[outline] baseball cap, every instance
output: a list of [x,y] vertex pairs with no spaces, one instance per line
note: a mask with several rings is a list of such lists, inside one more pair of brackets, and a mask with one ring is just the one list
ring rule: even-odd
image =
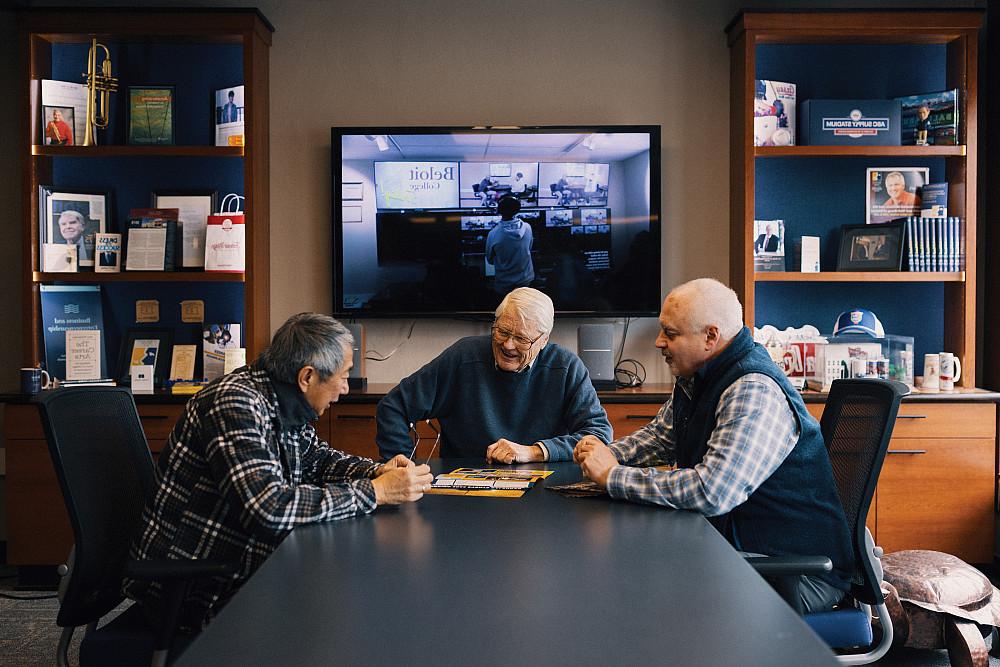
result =
[[841,313],[837,319],[833,331],[834,336],[853,333],[864,334],[879,338],[884,337],[885,333],[883,326],[874,313],[866,309],[854,309]]

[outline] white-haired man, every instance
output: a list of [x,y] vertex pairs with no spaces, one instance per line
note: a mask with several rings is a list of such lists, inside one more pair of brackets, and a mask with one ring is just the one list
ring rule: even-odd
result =
[[[731,289],[712,279],[698,279],[679,286],[667,296],[659,317],[661,330],[656,342],[677,381],[671,398],[647,426],[609,445],[584,437],[573,452],[585,475],[606,488],[612,497],[702,512],[736,548],[749,553],[779,556],[821,554],[831,558],[834,568],[828,575],[800,578],[798,592],[805,611],[823,611],[838,602],[848,588],[853,566],[848,530],[819,425],[806,409],[801,397],[743,324],[740,301]],[[651,466],[676,464],[676,470],[659,470]]]
[[491,335],[462,338],[429,363],[400,382],[377,406],[377,443],[384,458],[412,451],[409,426],[420,420],[436,418],[442,426],[441,455],[445,457],[482,457],[502,463],[571,459],[575,442],[588,435],[599,442],[610,442],[612,430],[583,364],[577,356],[559,345],[547,343],[553,324],[553,305],[550,298],[536,289],[521,287],[507,294],[496,310]]
[[[371,512],[376,506],[418,500],[433,481],[428,466],[416,466],[402,455],[384,464],[336,450],[320,439],[311,423],[348,390],[347,377],[352,364],[350,331],[330,316],[305,312],[291,317],[276,331],[271,344],[256,361],[210,383],[189,401],[160,456],[156,471],[156,490],[143,511],[144,528],[131,549],[133,559],[203,559],[238,564],[235,576],[198,581],[190,587],[181,610],[181,627],[196,631],[213,616],[296,526],[351,517]],[[164,613],[159,585],[127,579],[125,594],[141,603],[149,618],[158,620]]]

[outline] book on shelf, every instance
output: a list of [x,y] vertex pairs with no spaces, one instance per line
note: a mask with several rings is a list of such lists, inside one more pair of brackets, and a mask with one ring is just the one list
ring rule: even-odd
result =
[[754,267],[756,272],[785,271],[785,228],[783,220],[754,220]]
[[121,234],[115,233],[99,233],[95,235],[95,272],[100,273],[116,273],[121,271]]
[[215,91],[215,146],[243,146],[245,142],[245,121],[244,86],[240,85],[221,89]]
[[[88,100],[88,89],[86,84],[80,83],[41,79],[40,84],[42,116],[40,126],[42,135],[38,140],[44,145],[81,145],[85,136],[86,122],[86,112]],[[54,113],[59,111],[59,117]]]
[[955,272],[962,271],[964,266],[964,256],[962,222],[960,217],[938,217],[932,218],[917,216],[908,216],[906,222],[908,271],[927,272]]
[[175,267],[175,254],[177,230],[178,208],[151,209],[132,209],[129,216],[126,249],[126,270],[161,271],[173,271]]
[[[41,320],[46,364],[46,368],[52,377],[66,378],[66,330],[95,330],[101,333],[98,341],[105,341],[100,285],[40,285]],[[100,377],[107,377],[106,354],[100,352]]]
[[795,145],[796,84],[792,83],[757,79],[755,83],[754,116],[754,146],[786,146]]
[[923,186],[920,190],[921,208],[920,213],[921,217],[928,218],[943,218],[948,217],[948,183],[930,183]]
[[958,103],[959,95],[957,89],[895,98],[901,103],[901,145],[958,145],[958,124],[959,118]]
[[209,381],[220,377],[224,374],[226,354],[227,349],[241,348],[241,325],[237,323],[215,323],[203,325],[202,347],[203,353],[203,375],[205,380]]

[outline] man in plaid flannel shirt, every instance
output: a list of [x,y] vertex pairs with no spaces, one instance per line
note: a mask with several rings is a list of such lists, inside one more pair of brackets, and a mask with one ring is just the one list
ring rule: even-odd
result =
[[[668,294],[660,314],[661,331],[655,341],[677,381],[671,398],[647,426],[606,446],[591,435],[579,440],[573,454],[586,476],[606,489],[611,497],[702,512],[736,548],[748,553],[771,555],[826,555],[833,561],[833,571],[826,575],[800,577],[798,592],[806,612],[827,610],[839,601],[848,588],[854,567],[847,524],[820,429],[798,393],[743,324],[741,304],[733,290],[712,279],[698,279],[680,286]],[[655,468],[661,464],[676,465],[674,471]]]
[[[143,512],[144,528],[132,547],[131,556],[138,559],[204,559],[235,564],[238,571],[231,577],[194,581],[182,605],[180,627],[194,631],[203,626],[252,574],[296,525],[341,519],[370,513],[376,506],[419,500],[433,481],[427,465],[417,466],[402,454],[384,464],[338,451],[319,439],[311,423],[348,390],[347,379],[352,363],[352,338],[348,329],[330,316],[308,313],[292,316],[275,334],[272,343],[255,362],[212,382],[189,401],[160,456],[156,470],[157,489]],[[141,603],[152,621],[162,617],[160,585],[126,579],[124,594]]]

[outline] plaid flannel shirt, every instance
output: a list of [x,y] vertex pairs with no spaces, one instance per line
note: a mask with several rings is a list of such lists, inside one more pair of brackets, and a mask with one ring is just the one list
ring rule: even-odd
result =
[[[707,516],[723,515],[743,503],[782,463],[795,446],[799,436],[799,427],[787,399],[775,381],[763,374],[751,373],[740,378],[722,393],[715,413],[716,421],[703,460],[693,467],[673,470],[658,470],[650,467],[675,463],[676,442],[674,437],[672,400],[666,403],[651,422],[639,430],[608,445],[621,465],[612,468],[607,481],[607,489],[611,497],[698,511]],[[692,380],[680,378],[674,388],[692,395]]]
[[[143,511],[143,530],[131,547],[131,557],[139,559],[207,559],[238,564],[234,577],[195,581],[183,605],[181,626],[193,630],[205,624],[251,575],[295,526],[356,516],[372,511],[376,505],[371,479],[378,475],[382,464],[335,450],[319,440],[310,421],[318,417],[297,388],[273,381],[265,371],[252,364],[209,384],[187,403],[183,417],[176,424],[156,467],[157,489]],[[123,593],[157,611],[160,595],[160,585],[126,579]]]

